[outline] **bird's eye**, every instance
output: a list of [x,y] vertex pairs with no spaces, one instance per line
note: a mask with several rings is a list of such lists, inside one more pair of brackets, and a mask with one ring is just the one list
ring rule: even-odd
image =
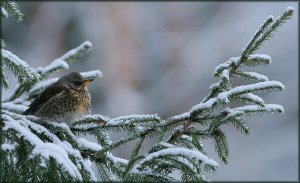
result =
[[81,83],[79,81],[75,81],[74,84],[79,86]]

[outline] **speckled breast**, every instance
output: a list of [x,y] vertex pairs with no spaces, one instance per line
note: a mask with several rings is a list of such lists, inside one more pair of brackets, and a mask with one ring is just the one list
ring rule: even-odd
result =
[[84,115],[91,114],[91,96],[87,90],[82,90],[78,91],[74,90],[70,90],[68,91],[64,91],[58,94],[53,97],[48,101],[37,111],[36,116],[47,118],[52,120],[66,122],[68,123]]

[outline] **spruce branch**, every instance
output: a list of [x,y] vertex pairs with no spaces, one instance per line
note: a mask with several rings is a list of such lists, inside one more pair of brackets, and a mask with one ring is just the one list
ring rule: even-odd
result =
[[285,87],[284,86],[281,82],[275,81],[266,81],[264,82],[258,82],[258,83],[241,86],[238,86],[227,91],[220,93],[216,98],[215,102],[221,101],[225,101],[229,99],[239,95],[253,92],[270,91],[280,91],[284,90]]
[[142,146],[143,141],[144,141],[146,136],[145,135],[140,138],[142,139],[139,139],[132,151],[130,158],[130,160],[124,172],[123,177],[127,176],[126,175],[133,166],[136,161],[142,157],[137,156],[139,155],[139,151]]
[[247,134],[245,135],[249,135],[250,134],[250,130],[246,123],[242,121],[242,118],[231,118],[229,122],[238,130],[242,133]]
[[7,77],[5,72],[5,68],[4,64],[1,63],[0,79],[0,83],[1,87],[6,88],[6,89],[9,88],[9,83],[7,79],[6,80]]
[[197,160],[208,166],[213,169],[214,169],[219,166],[218,165],[215,161],[209,158],[200,152],[199,151],[191,150],[184,148],[173,147],[169,147],[169,148],[158,151],[151,153],[143,159],[132,168],[132,171],[138,171],[138,169],[142,169],[144,168],[160,157],[166,157],[170,156],[179,155],[183,156],[183,158],[186,158],[190,160]]
[[228,143],[226,139],[226,137],[223,131],[219,129],[217,129],[212,132],[212,136],[214,140],[215,149],[217,152],[222,161],[226,164],[228,163],[227,159],[229,154],[229,150]]
[[267,76],[264,76],[264,75],[253,72],[246,72],[240,71],[236,71],[235,74],[239,75],[245,78],[246,79],[258,82],[261,82],[268,81],[268,80]]
[[85,41],[82,43],[77,47],[73,49],[72,49],[66,53],[62,56],[61,55],[60,59],[65,61],[68,62],[72,62],[79,58],[84,56],[88,53],[93,49],[93,44],[89,41]]
[[[277,113],[284,113],[283,106],[275,104],[268,104],[256,93],[263,92],[281,91],[285,88],[281,82],[269,80],[265,75],[252,72],[244,72],[243,67],[267,65],[271,63],[271,56],[254,53],[262,44],[265,40],[269,39],[279,26],[292,16],[293,11],[290,7],[276,20],[271,16],[263,23],[243,51],[241,56],[232,58],[216,67],[213,75],[220,80],[211,86],[208,95],[199,103],[194,106],[187,112],[164,119],[160,118],[157,114],[137,115],[130,115],[111,118],[99,114],[87,115],[73,121],[71,127],[66,124],[32,116],[24,116],[20,114],[24,111],[30,100],[43,91],[46,87],[55,82],[59,78],[49,78],[52,74],[68,68],[68,63],[88,53],[93,45],[87,41],[56,59],[47,66],[33,69],[16,59],[18,63],[22,63],[20,68],[13,61],[14,67],[8,64],[4,66],[19,69],[17,77],[24,75],[29,78],[40,77],[34,82],[26,84],[20,80],[20,84],[16,91],[9,100],[2,102],[0,128],[4,130],[0,135],[0,162],[5,168],[5,172],[0,171],[0,177],[6,180],[14,179],[13,175],[25,175],[22,180],[28,181],[43,181],[54,177],[56,181],[96,181],[94,173],[90,166],[92,162],[97,168],[102,181],[200,181],[208,181],[204,173],[215,170],[218,166],[217,162],[208,157],[207,153],[202,143],[203,139],[212,139],[217,153],[223,163],[228,164],[229,146],[224,132],[221,128],[225,124],[230,124],[242,133],[249,134],[249,128],[244,121],[245,116],[254,114]],[[136,141],[128,159],[124,159],[111,154],[115,149],[132,141]],[[230,80],[237,75],[252,81],[254,83],[237,86]],[[152,137],[156,137],[157,141],[146,154],[141,152],[146,140]],[[124,131],[127,135],[115,142],[110,139],[109,131]],[[81,72],[84,77],[90,79],[103,76],[100,70]],[[93,142],[77,136],[81,134],[94,136],[97,141]],[[5,68],[1,68],[1,85],[5,87]],[[173,178],[171,174],[178,170],[181,176],[178,180]],[[232,101],[241,104],[234,108],[229,107]],[[12,62],[4,56],[1,59],[1,63]],[[6,55],[14,55],[5,50]],[[17,161],[13,161],[14,157],[17,157]]]
[[26,62],[22,60],[17,56],[11,53],[10,51],[2,49],[1,52],[1,64],[3,64],[10,68],[18,79],[18,82],[21,83],[34,83],[38,82],[40,77],[39,74],[36,73],[33,68],[30,67]]
[[[244,98],[249,101],[260,104],[261,106],[265,105],[263,101],[256,97],[251,96],[252,92],[266,91],[271,90],[276,91],[280,91],[284,89],[282,83],[275,81],[268,81],[268,79],[262,75],[256,73],[242,72],[243,76],[247,76],[249,78],[257,80],[262,82],[257,83],[244,86],[239,86],[231,89],[231,84],[229,79],[235,74],[240,73],[241,75],[241,71],[237,71],[238,68],[246,62],[245,66],[252,66],[269,64],[271,62],[271,58],[269,56],[260,54],[251,54],[257,50],[262,43],[269,38],[272,32],[276,31],[279,26],[287,20],[293,15],[293,8],[288,8],[281,16],[274,21],[272,16],[269,16],[265,22],[261,26],[243,51],[241,57],[233,57],[231,58],[223,64],[220,64],[215,70],[215,76],[221,79],[219,82],[211,86],[211,92],[204,98],[202,102],[193,107],[186,115],[187,119],[181,120],[181,123],[187,126],[191,125],[193,121],[199,120],[199,116],[212,111],[216,106],[228,103],[230,99],[238,98],[243,100]],[[267,112],[274,111],[279,112],[283,112],[283,109],[277,107],[276,110],[266,107],[261,110]],[[180,132],[177,132],[177,135],[173,135],[172,141],[184,134],[184,131]],[[219,154],[225,163],[227,156],[222,155],[220,152]],[[244,94],[248,94],[251,93],[250,96]],[[238,97],[242,95],[245,96]],[[244,131],[246,132],[244,127]]]
[[99,70],[91,70],[93,71],[81,72],[80,73],[84,78],[89,79],[94,79],[103,77],[103,75],[101,71]]
[[14,20],[18,21],[16,22],[21,22],[23,19],[24,15],[20,10],[18,6],[19,5],[14,2],[10,1],[1,1],[1,11],[2,17],[3,15],[6,19],[8,17],[8,13],[13,15],[14,16]]
[[275,104],[268,104],[264,107],[262,107],[255,105],[250,105],[234,108],[233,110],[237,111],[241,111],[248,115],[254,113],[260,113],[258,114],[267,113],[284,113],[284,109],[281,105]]
[[137,172],[129,172],[129,173],[124,179],[125,183],[126,181],[139,182],[144,182],[142,181],[148,180],[150,182],[174,182],[179,181],[169,176],[164,174],[156,173],[149,171],[139,171]]
[[[263,43],[265,41],[272,37],[274,32],[278,30],[279,27],[293,16],[294,10],[293,8],[289,7],[283,12],[283,14],[278,17],[275,21],[274,23],[267,27],[263,34],[259,37],[253,46],[253,47],[250,52],[250,53],[254,52],[258,49],[260,48],[260,47]],[[244,53],[245,56],[248,53]]]
[[[86,41],[82,43],[77,47],[69,51],[60,57],[51,62],[50,64],[44,67],[40,67],[36,68],[36,71],[41,75],[41,79],[45,79],[51,75],[52,74],[58,72],[62,70],[69,69],[69,67],[68,63],[70,63],[82,57],[91,51],[93,47],[92,43],[90,41]],[[99,77],[101,75],[100,73]]]
[[1,16],[4,18],[8,18],[9,16],[8,17],[8,13],[2,6],[1,8]]
[[[11,69],[14,74],[18,79],[18,81],[20,84],[20,86],[24,86],[24,88],[28,88],[38,82],[40,78],[40,75],[24,61],[20,59],[20,58],[9,51],[7,50],[1,49],[1,87],[8,88],[8,84],[9,84],[6,78],[6,73],[5,75],[4,67],[7,67]],[[12,100],[10,99],[15,99],[20,94],[18,90],[17,90],[8,101]]]
[[28,99],[32,99],[33,98],[39,94],[46,88],[57,81],[60,78],[56,77],[55,78],[47,79],[49,80],[42,81],[33,86],[30,86],[28,87],[24,85],[20,85],[15,91],[13,95],[10,97],[10,101],[14,100],[16,97],[22,95],[26,90],[30,90],[28,92]]
[[[248,67],[263,66],[265,66],[271,63],[271,57],[269,55],[263,54],[251,54],[250,56],[249,54],[248,60],[247,58],[243,64]],[[236,71],[235,72],[236,74]]]
[[133,115],[123,116],[111,119],[107,117],[100,115],[87,115],[83,117],[74,121],[73,121],[72,125],[74,130],[81,130],[90,131],[96,129],[116,129],[121,128],[125,130],[129,130],[135,128],[139,131],[144,130],[142,130],[140,125],[153,125],[154,123],[158,123],[162,120],[156,115]]
[[11,111],[15,113],[19,113],[20,114],[24,112],[27,108],[26,106],[19,104],[17,104],[9,102],[4,102],[6,103],[2,103],[1,108],[7,110]]
[[234,97],[233,100],[236,100],[244,104],[248,104],[249,103],[258,105],[264,107],[266,104],[264,100],[260,97],[256,95],[251,93],[246,93],[248,94],[244,94],[237,96]]
[[143,138],[151,131],[149,130],[154,130],[152,129],[148,129],[148,130],[138,133],[137,132],[129,133],[127,136],[127,138],[123,138],[120,140],[109,145],[105,147],[101,150],[97,152],[96,157],[99,158],[104,155],[102,154],[113,149],[121,145],[138,138],[140,137],[144,137]]
[[257,39],[265,32],[267,27],[274,22],[274,18],[271,14],[259,28],[253,37],[247,45],[245,49],[243,50],[242,55],[250,55],[250,53],[252,53],[254,48],[254,44]]
[[189,149],[196,150],[198,149],[194,146],[192,139],[193,138],[187,135],[182,135],[175,144],[176,145],[181,147],[185,147]]
[[[92,45],[90,41],[85,41],[77,47],[69,51],[62,56],[58,58],[51,62],[49,66],[43,67],[39,67],[34,70],[40,75],[39,79],[42,80],[46,79],[48,77],[52,74],[62,70],[68,69],[69,67],[67,62],[71,62],[83,56],[92,50]],[[41,91],[46,87],[55,82],[58,79],[49,79],[51,80],[47,82],[39,88],[37,87],[40,86],[32,85],[35,83],[22,83],[17,87],[8,101],[11,101],[22,95],[25,92],[31,90],[30,92],[31,94],[29,98],[31,98],[37,95],[39,93],[35,93],[35,91]],[[102,72],[98,70],[93,72],[91,71],[86,74],[92,75],[96,78],[97,77],[102,77]],[[33,91],[30,89],[34,87]]]
[[1,48],[7,47],[6,46],[5,41],[2,39],[0,39],[1,41]]
[[118,177],[114,174],[111,171],[107,166],[106,164],[102,163],[97,163],[96,165],[98,169],[102,179],[102,181],[107,182],[116,181],[120,181]]
[[233,67],[230,73],[231,74],[233,74],[239,66],[243,64],[248,58],[249,55],[259,49],[262,44],[271,37],[272,37],[273,34],[279,27],[293,16],[294,9],[290,7],[289,7],[283,12],[284,13],[280,16],[272,23],[274,21],[269,21],[274,18],[270,17],[266,20],[266,21],[260,28],[248,45],[247,44],[246,49],[243,50],[241,58],[238,63],[234,66]]
[[[24,116],[7,111],[1,110],[4,123],[5,127],[3,129],[4,133],[14,132],[18,134],[24,139],[24,143],[33,145],[28,149],[28,153],[31,152],[35,156],[39,157],[41,161],[49,162],[52,158],[56,163],[61,165],[61,171],[64,172],[75,180],[82,180],[84,175],[89,174],[90,180],[95,180],[94,173],[87,166],[82,156],[69,146],[64,145],[65,143],[43,126],[37,124],[31,121]],[[42,137],[47,137],[48,141],[45,142],[41,141]],[[76,166],[82,166],[86,168],[80,169]],[[73,160],[69,159],[68,156],[71,156]],[[77,164],[72,161],[77,161],[79,163]],[[51,153],[48,148],[52,149]],[[28,147],[28,145],[24,145],[24,147]],[[49,143],[50,140],[53,143]],[[33,171],[29,173],[34,173]],[[66,159],[63,161],[61,160]]]

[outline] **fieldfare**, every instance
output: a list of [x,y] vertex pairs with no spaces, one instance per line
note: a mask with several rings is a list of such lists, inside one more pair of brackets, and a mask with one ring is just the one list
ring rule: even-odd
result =
[[29,106],[29,108],[22,114],[29,115],[33,115],[44,118],[56,121],[63,122],[70,124],[70,122],[84,115],[91,114],[92,107],[91,104],[91,96],[87,89],[87,85],[93,81],[93,79],[86,79],[80,74],[76,72],[72,72],[63,76],[57,81],[45,89]]

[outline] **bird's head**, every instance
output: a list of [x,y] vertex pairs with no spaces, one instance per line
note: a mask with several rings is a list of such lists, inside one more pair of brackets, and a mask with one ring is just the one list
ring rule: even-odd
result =
[[63,85],[69,88],[71,88],[77,90],[86,89],[88,85],[92,82],[93,82],[94,79],[87,79],[83,77],[80,73],[74,72],[72,72],[66,75],[65,75],[58,80],[58,83]]

